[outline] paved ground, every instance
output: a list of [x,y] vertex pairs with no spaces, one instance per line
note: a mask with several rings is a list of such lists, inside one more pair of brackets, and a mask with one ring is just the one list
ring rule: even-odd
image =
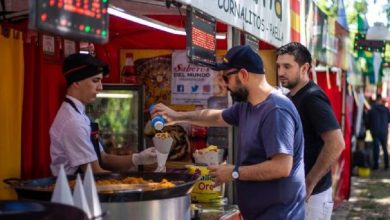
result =
[[385,220],[390,219],[390,171],[379,170],[377,171],[372,171],[369,178],[356,177],[352,177],[351,193],[351,197],[348,202],[344,202],[341,206],[334,211],[332,218],[332,220]]

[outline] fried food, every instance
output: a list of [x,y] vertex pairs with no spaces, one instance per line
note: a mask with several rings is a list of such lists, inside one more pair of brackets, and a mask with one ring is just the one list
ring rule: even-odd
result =
[[216,165],[222,162],[223,154],[222,156],[223,151],[216,146],[215,145],[211,145],[206,148],[196,150],[193,154],[194,159],[196,164],[203,165]]
[[[189,161],[190,159],[190,144],[188,135],[186,130],[181,126],[176,124],[177,125],[166,125],[161,132],[170,134],[169,135],[173,140],[171,148],[169,153],[168,160],[171,161]],[[153,138],[155,136],[156,132],[154,129],[152,129],[150,125],[146,125],[148,126],[145,126],[144,134],[149,138]]]
[[159,189],[170,188],[175,187],[175,184],[165,179],[162,179],[161,182],[155,185],[155,189]]
[[161,133],[157,133],[156,132],[155,137],[161,139],[166,139],[170,137],[169,133],[165,132],[159,132]]
[[210,152],[218,152],[218,147],[214,145],[210,145],[206,148],[200,149],[198,149],[194,152],[197,154],[202,154]]
[[[146,180],[141,177],[126,177],[122,179],[116,179],[112,178],[108,179],[104,179],[96,180],[96,185],[97,187],[102,186],[113,186],[114,189],[116,184],[117,186],[126,184],[129,185],[133,185],[137,186],[141,185],[145,185],[147,187],[140,187],[143,189],[151,190],[160,189],[171,188],[177,186],[172,182],[168,181],[167,179],[163,179],[159,182],[155,182],[152,180]],[[55,186],[55,184],[54,184],[47,186],[41,188],[44,190],[53,191]],[[68,185],[72,188],[74,188],[75,184],[75,180],[70,180]]]

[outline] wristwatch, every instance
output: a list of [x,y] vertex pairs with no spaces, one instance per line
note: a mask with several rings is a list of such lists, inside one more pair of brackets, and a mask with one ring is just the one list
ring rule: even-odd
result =
[[238,180],[239,178],[239,167],[240,166],[236,165],[233,170],[232,172],[232,176],[233,180]]

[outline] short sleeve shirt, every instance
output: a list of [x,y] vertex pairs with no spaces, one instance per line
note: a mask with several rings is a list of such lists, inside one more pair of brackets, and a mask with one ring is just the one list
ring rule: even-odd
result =
[[274,91],[262,102],[253,106],[249,103],[236,103],[231,107],[223,111],[222,115],[224,120],[231,125],[238,126],[238,143],[239,165],[251,165],[261,163],[269,159],[274,155],[279,153],[291,155],[293,158],[293,166],[289,177],[268,181],[237,181],[237,190],[238,204],[244,219],[304,219],[304,202],[305,188],[303,154],[303,148],[304,144],[302,127],[298,112],[291,101],[279,92]]
[[[304,156],[305,168],[305,172],[306,174],[312,169],[323,147],[324,143],[321,137],[321,133],[333,130],[340,128],[329,100],[321,88],[312,81],[309,81],[302,89],[297,92],[294,96],[290,97],[294,104],[297,108],[301,118],[304,132],[305,146]],[[328,189],[332,185],[331,172],[329,171],[317,184],[313,190],[313,195],[320,193]]]
[[83,113],[85,109],[84,105],[78,100],[70,96],[66,96],[75,103],[75,105],[79,112],[76,111],[69,103],[63,102],[52,124],[49,132],[50,134],[50,147],[51,163],[50,167],[53,175],[57,176],[61,164],[63,164],[65,169],[66,174],[70,175],[75,173],[80,165],[92,162],[98,160],[97,156],[90,138],[91,129],[89,118]]

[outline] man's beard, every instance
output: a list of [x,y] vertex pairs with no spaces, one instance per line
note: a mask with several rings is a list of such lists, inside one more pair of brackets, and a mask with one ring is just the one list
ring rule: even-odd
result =
[[281,83],[282,86],[286,88],[291,90],[292,89],[297,86],[300,79],[298,78],[297,78],[293,80],[288,80],[283,83]]
[[247,89],[246,88],[242,86],[241,82],[238,79],[237,83],[237,87],[239,87],[235,90],[237,91],[233,91],[229,89],[232,99],[235,102],[246,102],[248,101],[248,97],[249,93]]

